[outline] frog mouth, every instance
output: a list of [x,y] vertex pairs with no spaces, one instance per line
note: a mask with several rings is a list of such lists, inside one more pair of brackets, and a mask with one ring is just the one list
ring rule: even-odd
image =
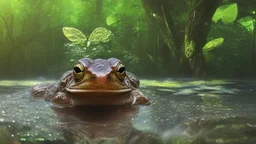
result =
[[122,93],[127,93],[132,91],[132,89],[127,89],[129,88],[123,89],[73,89],[67,88],[66,91],[70,93],[117,93],[115,94]]

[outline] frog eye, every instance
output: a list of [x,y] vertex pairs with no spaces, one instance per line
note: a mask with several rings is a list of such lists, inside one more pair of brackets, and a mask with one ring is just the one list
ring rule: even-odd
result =
[[123,64],[119,64],[116,68],[116,72],[117,76],[120,80],[123,80],[126,75],[126,70],[125,72],[126,69]]
[[75,78],[75,79],[77,82],[81,81],[84,75],[84,68],[82,64],[79,63],[75,65],[73,69],[73,74]]

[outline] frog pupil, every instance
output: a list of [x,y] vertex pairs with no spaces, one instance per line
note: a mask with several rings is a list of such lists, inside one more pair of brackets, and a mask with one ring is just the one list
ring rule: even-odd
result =
[[80,68],[78,67],[74,67],[74,71],[77,73],[78,73],[82,72]]
[[119,73],[123,73],[125,71],[125,67],[120,67],[118,70]]

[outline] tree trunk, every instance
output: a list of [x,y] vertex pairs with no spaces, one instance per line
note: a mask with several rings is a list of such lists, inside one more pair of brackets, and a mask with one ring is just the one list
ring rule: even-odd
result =
[[167,2],[170,2],[167,0],[142,0],[143,5],[147,13],[147,16],[150,22],[153,26],[154,29],[155,25],[159,25],[160,26],[158,32],[159,30],[161,34],[164,41],[172,55],[175,56],[179,55],[180,47],[179,48],[180,44],[179,39],[177,36],[177,32],[175,28],[176,27],[171,14],[170,9],[171,11],[171,5]]
[[252,75],[255,73],[254,61],[255,61],[254,55],[256,46],[256,42],[255,44],[256,40],[256,27],[255,29],[256,24],[255,19],[256,21],[256,14],[253,15],[253,21],[254,19],[253,24],[254,26],[252,38],[252,42],[251,55],[251,61]]
[[183,76],[202,76],[205,72],[205,59],[203,55],[202,50],[203,46],[206,44],[207,40],[207,36],[210,30],[211,26],[210,27],[211,19],[217,7],[221,4],[222,0],[193,0],[192,6],[188,17],[188,21],[186,25],[185,31],[184,46],[184,51],[183,55],[182,60],[181,59],[182,65],[181,70],[183,74]]
[[100,17],[102,13],[102,2],[104,1],[100,0],[97,0],[96,3],[96,9],[95,14]]
[[[157,43],[156,42],[157,53],[148,53],[153,56],[154,60],[158,61],[159,64],[161,64],[165,65],[165,69],[167,70],[166,74],[177,73],[177,71],[179,67],[179,61],[180,57],[181,45],[180,39],[178,36],[177,31],[178,31],[172,15],[172,4],[170,0],[142,0],[142,3],[145,10],[149,25],[149,29],[150,29],[155,32],[154,39]],[[152,43],[153,45],[153,40]]]

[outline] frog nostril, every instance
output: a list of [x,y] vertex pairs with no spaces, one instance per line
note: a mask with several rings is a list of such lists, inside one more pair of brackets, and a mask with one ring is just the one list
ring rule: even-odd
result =
[[109,74],[107,77],[108,80],[111,80],[111,76]]
[[91,78],[94,79],[97,77],[93,75]]

